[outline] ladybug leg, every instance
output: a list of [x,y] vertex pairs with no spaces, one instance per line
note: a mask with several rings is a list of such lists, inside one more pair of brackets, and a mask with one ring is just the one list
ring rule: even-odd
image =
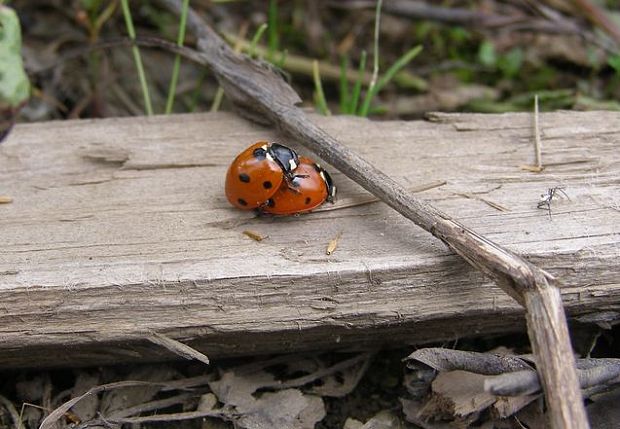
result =
[[256,209],[259,214],[262,215],[266,215],[268,214],[263,211],[265,207],[273,207],[274,205],[274,200],[271,198],[268,199],[268,200],[263,203]]

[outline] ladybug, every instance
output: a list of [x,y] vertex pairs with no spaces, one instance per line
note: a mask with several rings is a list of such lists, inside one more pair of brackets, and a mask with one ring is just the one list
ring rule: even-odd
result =
[[261,206],[278,191],[283,182],[291,182],[294,177],[293,171],[299,166],[299,158],[296,152],[292,149],[280,144],[260,141],[249,147],[238,155],[228,169],[225,184],[225,193],[229,202],[236,207],[245,210],[255,209]]
[[299,158],[299,164],[289,184],[285,180],[280,186],[276,193],[272,195],[260,209],[260,212],[277,215],[290,215],[308,212],[318,207],[326,201],[333,202],[335,197],[336,188],[329,174],[321,166],[310,159],[303,156]]

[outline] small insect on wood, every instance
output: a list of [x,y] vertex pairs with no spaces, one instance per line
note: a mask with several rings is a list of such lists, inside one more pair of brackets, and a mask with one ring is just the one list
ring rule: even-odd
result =
[[545,194],[541,194],[540,200],[537,205],[537,209],[544,209],[546,208],[548,212],[549,218],[551,218],[551,203],[556,194],[560,193],[565,196],[569,201],[570,199],[562,187],[557,186],[555,187],[549,188]]

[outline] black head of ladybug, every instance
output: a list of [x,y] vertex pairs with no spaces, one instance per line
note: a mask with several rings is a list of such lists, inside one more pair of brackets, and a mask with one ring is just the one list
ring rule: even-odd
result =
[[331,177],[328,172],[324,169],[317,163],[315,162],[314,167],[324,181],[326,185],[327,189],[327,194],[326,201],[333,203],[335,202],[335,198],[337,189]]
[[282,169],[285,174],[290,177],[299,164],[299,158],[297,153],[292,149],[286,146],[277,143],[273,143],[268,147],[267,152],[279,165]]

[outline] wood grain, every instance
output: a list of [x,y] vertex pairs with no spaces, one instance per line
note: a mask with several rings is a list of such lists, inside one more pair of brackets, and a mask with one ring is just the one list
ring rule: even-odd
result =
[[[222,113],[19,125],[0,148],[0,192],[14,201],[0,206],[0,367],[73,365],[173,358],[174,354],[148,341],[153,331],[184,342],[212,357],[323,348],[410,344],[495,332],[524,330],[523,309],[441,243],[381,203],[318,212],[299,217],[261,218],[229,207],[222,192],[225,170],[235,154],[257,139],[281,140],[279,134]],[[544,173],[524,172],[519,166],[534,163],[532,115],[433,115],[430,122],[374,122],[350,117],[312,118],[318,125],[407,187],[444,179],[448,184],[419,195],[480,233],[522,255],[559,279],[565,307],[573,317],[609,323],[620,318],[619,255],[620,221],[620,114],[605,112],[577,113],[561,112],[541,115]],[[340,174],[332,170],[342,201],[368,198],[368,193]],[[554,198],[551,214],[536,208],[540,195],[552,186],[563,186],[570,199]],[[267,237],[258,243],[242,233],[248,229]],[[340,234],[336,251],[327,257],[326,245]],[[484,203],[485,199],[510,210],[502,212]]]

